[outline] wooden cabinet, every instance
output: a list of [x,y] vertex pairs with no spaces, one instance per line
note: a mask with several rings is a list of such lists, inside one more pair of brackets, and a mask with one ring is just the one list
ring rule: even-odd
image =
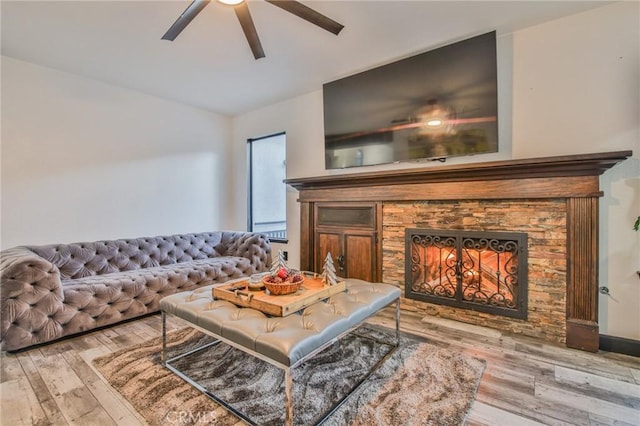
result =
[[321,272],[327,253],[331,253],[338,276],[345,278],[357,278],[373,282],[379,281],[381,277],[381,258],[380,225],[381,205],[377,203],[343,203],[313,203],[313,207],[309,209],[312,216],[308,222],[314,228],[302,233],[312,240],[307,243],[312,248],[308,254],[310,258],[308,263],[314,271]]

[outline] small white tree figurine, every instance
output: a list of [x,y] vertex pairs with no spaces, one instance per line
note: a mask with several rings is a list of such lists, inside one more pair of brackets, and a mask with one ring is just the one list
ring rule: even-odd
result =
[[278,254],[277,255],[272,262],[270,271],[272,275],[275,275],[281,269],[285,269],[288,273],[289,269],[289,268],[286,262],[284,254],[282,250],[278,250]]
[[324,262],[322,274],[322,282],[326,285],[335,285],[337,282],[337,278],[336,271],[331,254],[332,253],[328,252]]

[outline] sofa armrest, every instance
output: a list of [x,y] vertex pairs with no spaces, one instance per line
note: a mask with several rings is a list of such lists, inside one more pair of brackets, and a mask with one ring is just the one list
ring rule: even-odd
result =
[[224,231],[222,234],[221,244],[217,251],[225,256],[229,256],[244,257],[250,260],[253,270],[251,273],[256,273],[265,271],[271,266],[271,247],[268,237],[263,234],[247,232],[236,232]]
[[[38,333],[31,325],[35,314],[44,318],[54,315],[63,309],[63,292],[58,267],[24,247],[16,247],[0,252],[0,339],[3,343],[3,347],[7,346],[11,348],[14,344],[4,340],[23,339],[27,333]],[[15,335],[19,328],[20,337]]]

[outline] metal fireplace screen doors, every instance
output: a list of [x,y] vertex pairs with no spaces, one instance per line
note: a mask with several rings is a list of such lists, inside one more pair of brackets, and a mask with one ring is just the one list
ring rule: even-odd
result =
[[526,319],[527,313],[527,233],[434,230],[430,229],[406,229],[405,240],[406,244],[405,283],[405,297],[433,303],[447,305],[516,318]]

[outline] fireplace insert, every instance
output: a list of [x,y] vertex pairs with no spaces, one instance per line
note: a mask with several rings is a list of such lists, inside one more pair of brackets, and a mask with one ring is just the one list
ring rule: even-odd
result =
[[406,229],[405,234],[406,251],[405,274],[405,297],[418,300],[522,319],[527,318],[527,233],[460,231],[425,229]]

